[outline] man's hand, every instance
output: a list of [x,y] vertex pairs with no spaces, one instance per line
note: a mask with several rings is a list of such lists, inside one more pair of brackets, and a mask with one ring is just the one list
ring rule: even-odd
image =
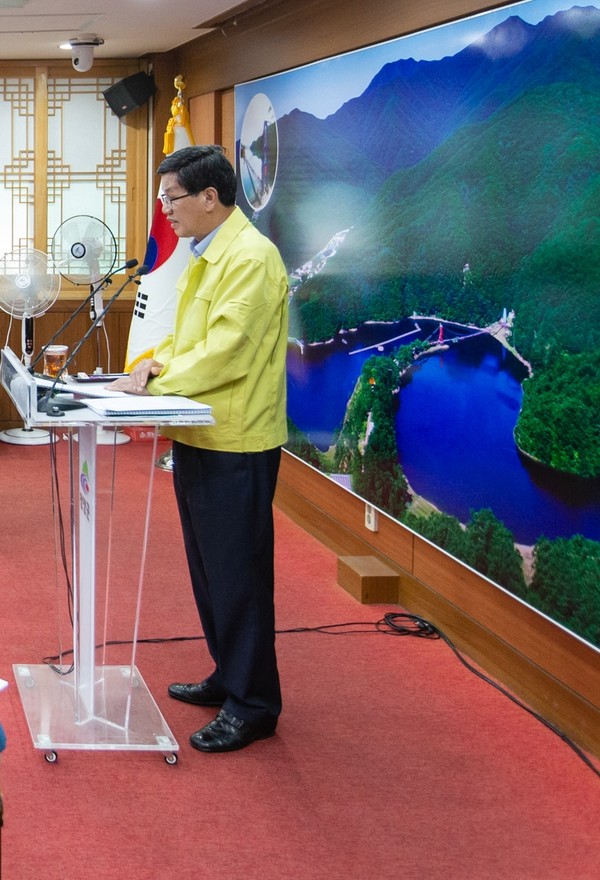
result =
[[163,364],[153,359],[149,358],[141,361],[134,368],[129,375],[118,379],[111,383],[108,387],[112,390],[116,390],[141,395],[148,395],[147,384],[148,380],[160,374]]

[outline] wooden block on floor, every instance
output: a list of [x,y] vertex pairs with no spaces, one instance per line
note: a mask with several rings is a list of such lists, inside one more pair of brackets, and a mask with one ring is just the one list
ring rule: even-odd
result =
[[338,556],[337,573],[338,584],[345,589],[363,604],[370,604],[379,603],[384,604],[397,603],[399,595],[399,574],[377,558],[372,556]]

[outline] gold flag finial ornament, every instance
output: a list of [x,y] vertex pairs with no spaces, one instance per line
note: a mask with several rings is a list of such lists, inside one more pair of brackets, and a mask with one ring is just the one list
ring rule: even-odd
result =
[[174,80],[174,87],[178,91],[171,104],[171,115],[165,131],[163,147],[163,154],[168,155],[174,151],[175,145],[175,139],[174,130],[177,125],[188,130],[190,143],[193,143],[193,137],[191,133],[189,117],[183,94],[186,84],[186,79],[181,75],[177,75]]

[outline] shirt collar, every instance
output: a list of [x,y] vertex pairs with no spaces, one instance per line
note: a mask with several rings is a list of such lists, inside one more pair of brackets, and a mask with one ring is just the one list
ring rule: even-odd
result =
[[190,243],[190,250],[195,257],[201,257],[223,224],[221,224],[200,240],[193,238]]

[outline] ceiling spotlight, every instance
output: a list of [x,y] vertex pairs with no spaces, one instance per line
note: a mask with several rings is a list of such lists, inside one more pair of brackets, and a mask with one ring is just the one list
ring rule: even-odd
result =
[[93,65],[94,53],[94,48],[103,44],[105,40],[95,35],[87,35],[71,38],[67,43],[61,44],[61,48],[65,49],[71,52],[73,68],[78,71],[83,72],[90,70]]

